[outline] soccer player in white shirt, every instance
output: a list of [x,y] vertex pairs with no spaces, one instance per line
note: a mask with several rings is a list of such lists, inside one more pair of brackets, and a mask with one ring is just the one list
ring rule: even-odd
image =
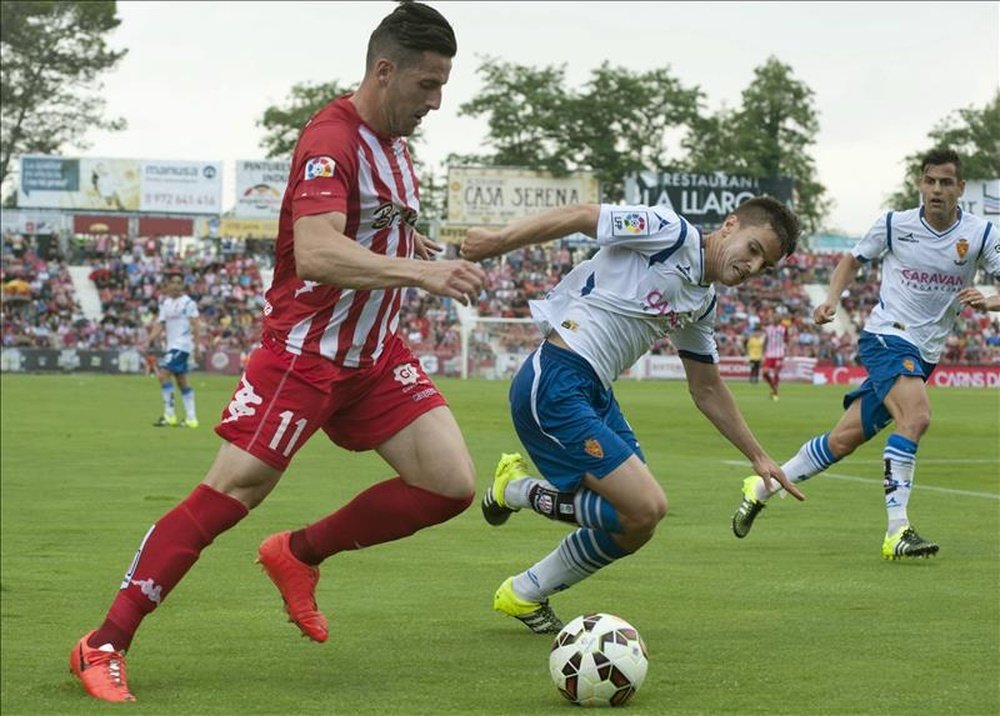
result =
[[[809,479],[857,449],[893,420],[896,424],[883,449],[884,483],[887,526],[881,553],[886,560],[933,556],[940,546],[921,537],[909,523],[907,507],[912,487],[918,443],[930,425],[930,403],[925,384],[940,357],[957,316],[965,304],[979,310],[1000,310],[1000,295],[985,296],[972,285],[976,272],[982,267],[1000,281],[1000,238],[995,227],[981,218],[962,212],[957,203],[965,188],[960,157],[950,149],[934,149],[923,158],[919,188],[923,206],[902,212],[889,212],[880,217],[866,235],[839,263],[832,275],[825,300],[814,309],[814,321],[819,325],[833,320],[843,292],[865,262],[882,257],[880,299],[867,319],[859,340],[859,355],[869,375],[864,384],[844,397],[845,412],[830,432],[810,438],[782,468],[794,483]],[[777,491],[755,475],[745,479],[743,499],[731,522],[736,537],[746,537],[767,499]]]
[[502,525],[512,513],[524,508],[578,526],[557,548],[527,570],[504,581],[495,594],[493,609],[518,619],[536,633],[557,632],[562,626],[547,599],[646,544],[668,508],[666,496],[651,472],[636,439],[613,394],[611,383],[667,333],[679,351],[694,402],[718,430],[753,463],[756,471],[803,499],[751,433],[720,373],[713,329],[717,297],[713,282],[734,286],[764,271],[795,250],[800,222],[785,205],[764,196],[744,203],[715,231],[706,235],[666,207],[574,205],[523,218],[500,230],[470,229],[460,251],[465,259],[479,260],[578,232],[597,238],[598,253],[573,268],[543,300],[531,301],[531,311],[545,338],[515,375],[509,395],[515,430],[542,477],[532,477],[521,454],[504,454],[481,506],[489,524]]
[[189,358],[193,356],[197,362],[200,354],[200,330],[199,313],[196,302],[184,292],[184,281],[182,273],[173,272],[166,275],[165,292],[167,297],[161,302],[158,316],[152,325],[149,336],[150,347],[164,335],[164,354],[158,362],[157,368],[164,408],[162,416],[154,423],[155,427],[179,426],[179,422],[175,412],[174,380],[180,390],[185,409],[186,419],[182,425],[193,428],[198,427],[195,403],[195,393],[187,378]]

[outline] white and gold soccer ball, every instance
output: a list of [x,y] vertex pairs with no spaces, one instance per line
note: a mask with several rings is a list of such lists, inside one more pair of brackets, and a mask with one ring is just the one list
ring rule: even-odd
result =
[[577,617],[568,623],[555,638],[549,657],[550,674],[556,687],[567,700],[583,706],[620,706],[628,702],[641,686],[647,673],[648,657],[645,645],[636,628],[621,618],[607,613],[597,613]]

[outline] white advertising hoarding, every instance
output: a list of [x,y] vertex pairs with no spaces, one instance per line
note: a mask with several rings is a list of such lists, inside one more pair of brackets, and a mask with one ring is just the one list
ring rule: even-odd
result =
[[448,172],[448,224],[479,225],[500,225],[521,217],[556,207],[579,203],[597,203],[599,186],[596,177],[591,172],[576,172],[563,177],[556,177],[546,172],[510,167],[451,167]]
[[238,160],[236,164],[236,201],[234,215],[240,218],[278,218],[291,165],[289,160]]
[[141,186],[139,210],[144,212],[198,214],[217,214],[221,212],[222,172],[221,162],[164,161],[142,160],[141,165]]
[[21,169],[17,198],[19,208],[77,209],[108,211],[195,214],[217,214],[221,211],[222,167],[220,162],[127,159],[26,155],[21,157]]

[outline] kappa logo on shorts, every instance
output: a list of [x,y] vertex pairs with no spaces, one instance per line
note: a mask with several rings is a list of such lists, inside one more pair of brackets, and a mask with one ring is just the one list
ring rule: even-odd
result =
[[241,377],[240,387],[235,394],[227,409],[229,416],[225,418],[220,422],[224,423],[233,422],[241,417],[254,415],[256,411],[254,406],[263,404],[263,399],[257,395],[253,387],[247,380],[245,375]]
[[584,443],[584,448],[585,452],[595,458],[600,459],[604,456],[603,448],[597,439],[587,439]]
[[156,584],[152,578],[142,580],[131,580],[131,584],[138,587],[143,595],[156,604],[161,604],[163,586]]
[[405,386],[417,383],[420,377],[417,368],[412,364],[407,363],[394,368],[394,379],[398,382]]

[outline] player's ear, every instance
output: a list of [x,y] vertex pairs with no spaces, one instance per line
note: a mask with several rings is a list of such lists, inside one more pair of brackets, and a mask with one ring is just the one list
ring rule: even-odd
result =
[[739,218],[734,214],[729,214],[723,222],[722,229],[723,236],[725,237],[738,229],[740,225]]
[[395,64],[388,57],[381,57],[376,60],[374,70],[374,74],[380,86],[387,85],[391,76],[395,69]]

